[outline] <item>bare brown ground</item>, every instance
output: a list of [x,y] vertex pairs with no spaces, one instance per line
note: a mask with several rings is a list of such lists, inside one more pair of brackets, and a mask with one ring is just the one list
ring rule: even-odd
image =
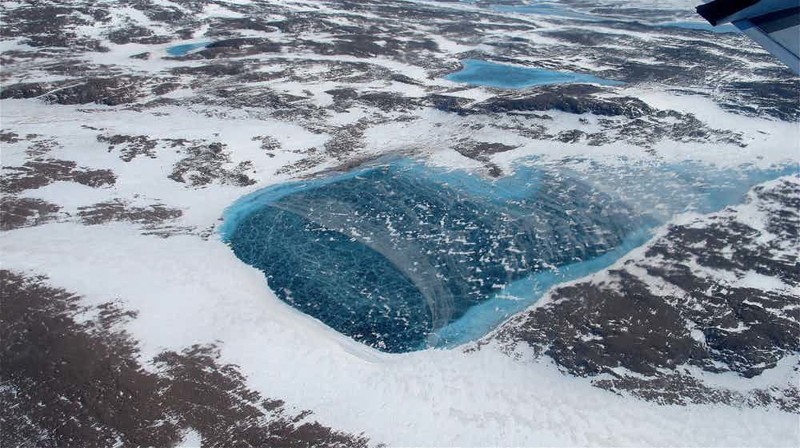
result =
[[136,317],[136,313],[125,310],[113,302],[97,307],[83,306],[75,294],[47,285],[45,277],[28,277],[4,269],[0,274],[0,430],[0,446],[75,447],[114,446],[175,446],[190,428],[202,435],[203,446],[334,447],[367,447],[369,442],[364,436],[343,433],[310,420],[310,412],[293,413],[279,400],[265,398],[247,387],[246,380],[236,366],[218,363],[218,348],[212,345],[195,345],[179,352],[169,351],[159,354],[153,361],[159,373],[144,370],[137,358],[137,343],[120,328],[122,323]]

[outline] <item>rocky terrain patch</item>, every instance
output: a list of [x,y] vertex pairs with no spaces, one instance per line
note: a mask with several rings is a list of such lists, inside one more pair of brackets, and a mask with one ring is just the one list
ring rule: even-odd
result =
[[116,182],[116,176],[111,170],[103,169],[91,169],[78,166],[76,162],[72,161],[53,159],[40,159],[26,162],[20,167],[3,167],[3,174],[0,180],[0,190],[6,193],[17,193],[26,190],[39,188],[58,181],[69,181],[95,188],[110,186]]
[[231,162],[230,157],[226,151],[226,145],[221,143],[204,143],[179,141],[175,143],[186,156],[174,166],[169,178],[177,182],[185,183],[194,187],[206,185],[216,180],[223,184],[238,186],[246,186],[254,184],[255,180],[248,176],[248,172],[252,170],[252,162],[247,161],[239,163],[231,168],[225,166]]
[[162,204],[154,204],[143,207],[137,206],[133,206],[121,200],[119,199],[96,204],[88,207],[81,207],[78,214],[82,222],[87,225],[94,225],[114,221],[124,221],[151,226],[179,218],[182,214],[181,210],[168,208]]
[[[800,83],[762,53],[741,48],[744,37],[725,33],[712,40],[700,32],[648,25],[634,21],[640,13],[633,9],[621,11],[603,27],[571,25],[554,16],[547,18],[558,25],[556,30],[540,31],[539,16],[509,15],[488,9],[368,2],[325,2],[326,6],[348,12],[343,16],[332,15],[328,8],[299,12],[288,6],[264,4],[235,5],[208,0],[194,3],[119,2],[121,6],[145,17],[135,20],[116,12],[108,5],[81,4],[60,15],[58,23],[45,25],[42,18],[64,7],[46,4],[8,9],[6,36],[33,42],[46,41],[71,49],[69,55],[35,49],[4,51],[9,78],[26,78],[19,82],[4,82],[1,98],[36,98],[60,104],[148,105],[211,105],[262,110],[282,119],[297,119],[319,129],[322,121],[354,106],[378,115],[421,110],[433,106],[458,113],[495,114],[552,110],[619,118],[602,123],[602,129],[543,132],[536,136],[564,142],[608,145],[620,141],[648,145],[663,140],[744,144],[737,134],[710,128],[691,115],[668,110],[656,111],[639,99],[619,95],[612,86],[561,86],[500,95],[469,107],[453,106],[461,101],[458,94],[429,81],[458,68],[458,59],[474,58],[572,71],[569,61],[580,57],[602,68],[599,74],[631,84],[661,83],[675,89],[709,96],[733,113],[795,121],[800,117]],[[165,69],[128,73],[123,67],[90,63],[93,53],[121,44],[162,45],[170,40],[188,40],[191,30],[207,24],[205,34],[192,37],[210,42],[204,49],[182,56],[138,54],[172,61]],[[320,107],[317,92],[308,97],[265,86],[264,82],[278,83],[297,82],[308,85],[324,81],[344,84],[325,93],[336,96],[332,104]],[[347,98],[338,95],[350,86],[372,82],[408,84],[423,89],[427,94],[410,96],[401,92],[356,92]],[[28,74],[17,76],[16,59],[30,67],[32,58],[33,68],[62,75],[61,81],[35,81]],[[198,13],[211,5],[232,12],[230,17],[203,16]],[[411,77],[390,67],[420,67],[428,78]],[[464,49],[454,54],[430,36],[439,36]],[[109,30],[100,36],[81,36],[89,24]],[[195,90],[194,96],[177,99],[171,94],[182,89]],[[537,34],[561,43],[537,45]],[[714,91],[702,91],[696,85],[715,85]],[[734,70],[735,76],[721,76]]]
[[0,200],[0,230],[5,231],[26,227],[40,225],[54,220],[59,217],[58,213],[61,208],[60,206],[39,199],[27,198],[19,198],[14,196],[4,195]]
[[790,176],[753,190],[746,205],[667,227],[666,232],[650,242],[644,252],[586,280],[554,289],[544,304],[512,318],[493,335],[511,354],[521,347],[529,347],[536,356],[549,356],[567,373],[595,378],[595,385],[617,391],[628,391],[640,397],[666,403],[707,402],[743,403],[755,406],[776,402],[784,409],[800,413],[800,392],[795,384],[769,390],[755,390],[745,394],[708,385],[697,371],[710,375],[730,372],[745,378],[755,377],[800,352],[800,278],[797,273],[800,226],[800,179]]
[[0,440],[4,446],[105,446],[115,444],[159,446],[173,446],[181,442],[189,430],[199,433],[205,446],[367,447],[370,443],[364,436],[344,433],[314,422],[309,411],[295,412],[281,400],[264,397],[248,387],[237,366],[218,362],[218,348],[213,345],[195,345],[178,352],[166,351],[156,356],[147,370],[137,361],[138,345],[121,327],[125,321],[135,318],[137,313],[110,302],[97,306],[84,306],[79,296],[49,285],[46,277],[32,277],[3,269],[0,273],[1,338],[4,342],[0,356],[0,395],[4,404],[0,412]]

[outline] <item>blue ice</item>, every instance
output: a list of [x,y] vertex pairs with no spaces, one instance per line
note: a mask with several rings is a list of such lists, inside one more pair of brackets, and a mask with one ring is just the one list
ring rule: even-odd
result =
[[779,176],[796,172],[796,168],[717,170],[693,163],[654,166],[632,163],[614,169],[577,162],[582,169],[573,171],[567,164],[545,168],[534,160],[517,165],[514,174],[491,181],[468,171],[437,169],[412,160],[400,159],[322,178],[267,187],[242,198],[226,210],[220,234],[241,260],[263,271],[277,297],[353,339],[387,352],[404,352],[433,347],[451,347],[482,337],[508,317],[536,302],[552,286],[602,270],[648,239],[651,230],[678,213],[688,211],[711,212],[742,201],[750,186]]
[[599,78],[592,75],[567,72],[562,72],[544,69],[505,64],[480,60],[469,59],[462,61],[463,69],[449,75],[445,78],[455,82],[501,88],[516,89],[542,85],[570,83],[586,83],[608,85],[621,85],[621,82]]

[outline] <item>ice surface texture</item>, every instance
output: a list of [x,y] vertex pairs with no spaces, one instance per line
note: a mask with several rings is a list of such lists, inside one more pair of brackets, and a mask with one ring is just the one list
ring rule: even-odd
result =
[[486,300],[505,285],[539,271],[596,257],[617,247],[632,230],[642,226],[625,206],[579,182],[523,167],[514,176],[491,182],[462,171],[444,172],[408,162],[394,162],[320,185],[310,184],[251,209],[227,237],[238,258],[264,271],[273,290],[285,301],[355,339],[384,351],[401,352],[425,348],[430,333],[461,317],[469,308]]
[[513,175],[491,181],[463,170],[444,171],[407,160],[396,161],[310,181],[284,184],[267,188],[241,199],[227,211],[221,233],[241,260],[263,271],[278,297],[342,333],[368,345],[389,352],[406,352],[433,346],[448,347],[480,337],[503,320],[536,301],[550,286],[600,270],[648,239],[648,230],[682,211],[710,212],[740,201],[751,184],[796,170],[792,166],[767,170],[711,170],[692,163],[658,166],[624,166],[613,171],[585,169],[579,175],[566,167],[544,169],[520,164]]

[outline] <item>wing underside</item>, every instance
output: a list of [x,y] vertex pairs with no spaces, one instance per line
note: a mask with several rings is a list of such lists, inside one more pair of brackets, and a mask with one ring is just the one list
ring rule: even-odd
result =
[[715,0],[697,7],[698,13],[715,26],[727,23],[731,23],[738,28],[785,64],[796,74],[800,74],[800,0]]

